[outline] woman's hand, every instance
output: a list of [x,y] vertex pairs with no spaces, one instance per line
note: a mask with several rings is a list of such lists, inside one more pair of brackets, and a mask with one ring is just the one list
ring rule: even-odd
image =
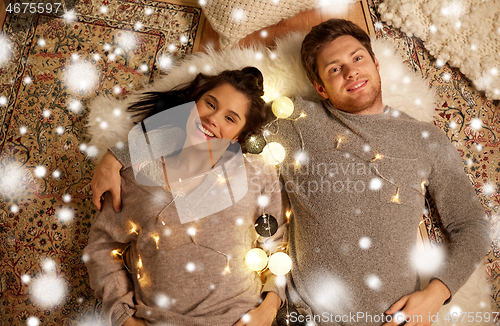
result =
[[123,326],[147,326],[146,322],[142,319],[131,316],[127,319],[125,321],[122,325]]
[[121,196],[120,198],[121,184],[120,169],[123,168],[121,164],[109,150],[103,157],[98,164],[93,178],[91,184],[93,195],[93,202],[99,211],[101,211],[101,197],[106,191],[110,191],[112,195],[114,208],[118,213],[121,209]]
[[266,298],[264,300],[257,308],[251,310],[247,313],[235,324],[232,326],[270,326],[275,318],[278,310],[281,304],[281,300],[277,294],[273,292],[267,292]]

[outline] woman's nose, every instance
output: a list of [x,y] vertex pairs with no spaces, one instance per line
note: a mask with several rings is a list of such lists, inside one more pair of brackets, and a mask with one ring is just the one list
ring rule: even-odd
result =
[[207,121],[211,124],[214,125],[218,125],[218,116],[217,112],[213,112],[215,113],[212,113],[206,116]]

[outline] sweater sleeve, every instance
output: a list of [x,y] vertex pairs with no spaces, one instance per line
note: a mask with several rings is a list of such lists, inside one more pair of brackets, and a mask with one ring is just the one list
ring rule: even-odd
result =
[[[258,208],[262,213],[271,215],[275,217],[278,223],[278,230],[272,237],[259,237],[258,242],[258,246],[271,253],[278,252],[286,252],[288,241],[288,226],[286,213],[289,208],[289,201],[286,192],[282,190],[277,176],[277,172],[274,166],[268,165],[259,161],[261,173],[259,175],[262,181],[261,192],[260,197],[269,199],[269,204],[263,208]],[[285,278],[275,275],[267,268],[262,275],[264,282],[262,290],[263,294],[267,292],[275,292],[280,297],[282,306],[285,301],[286,296],[285,291]],[[255,215],[261,216],[260,213]]]
[[84,260],[88,271],[91,287],[94,291],[97,298],[102,301],[102,307],[105,318],[109,325],[118,326],[122,325],[126,319],[135,314],[134,303],[134,291],[132,283],[120,255],[134,238],[128,227],[123,223],[126,213],[116,213],[112,206],[112,198],[109,192],[105,194],[102,212],[97,213],[92,223],[90,231],[88,244],[84,251]]
[[435,127],[435,138],[437,146],[432,146],[431,149],[434,160],[429,180],[428,190],[435,203],[440,216],[442,224],[446,231],[449,240],[446,257],[443,266],[433,277],[440,280],[449,288],[451,295],[446,304],[450,301],[452,297],[467,280],[488,251],[491,244],[490,224],[486,217],[485,211],[467,176],[464,172],[464,168],[458,152],[443,132]]

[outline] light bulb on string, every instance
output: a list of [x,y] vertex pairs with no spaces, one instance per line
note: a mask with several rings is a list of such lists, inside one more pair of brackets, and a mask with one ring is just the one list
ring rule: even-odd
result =
[[263,150],[261,154],[264,158],[264,160],[270,164],[275,165],[280,163],[284,160],[286,153],[286,152],[283,146],[279,143],[275,142],[271,142],[266,145]]
[[245,147],[246,151],[252,154],[260,154],[263,150],[266,145],[266,141],[264,137],[261,135],[253,135],[249,137],[245,143]]
[[285,253],[283,252],[276,252],[269,257],[269,260],[268,267],[271,272],[276,275],[285,275],[291,270],[292,264],[290,257]]
[[128,222],[131,224],[131,228],[130,233],[132,233],[139,234],[138,230],[138,226],[134,223],[132,221]]
[[264,250],[263,250],[259,248],[254,248],[250,250],[246,253],[245,260],[245,264],[247,268],[253,271],[259,271],[265,268],[268,262],[268,258],[267,255]]
[[377,153],[372,160],[372,162],[376,161],[377,160],[381,160],[384,156],[381,154]]
[[422,195],[425,195],[426,191],[425,185],[426,187],[426,182],[425,180],[421,182],[421,187]]
[[337,150],[339,148],[342,141],[342,137],[340,137],[337,139],[336,148]]
[[156,248],[158,251],[159,247],[159,243],[160,237],[156,234],[152,236],[154,240],[156,245]]
[[394,203],[399,204],[401,203],[399,191],[399,187],[397,187],[396,193],[393,197],[392,195],[391,202]]
[[272,111],[274,115],[278,118],[283,119],[287,118],[293,113],[294,109],[294,105],[291,99],[283,96],[273,101],[272,107]]
[[224,273],[228,273],[232,272],[230,270],[229,263],[229,259],[227,259],[226,265],[224,269]]

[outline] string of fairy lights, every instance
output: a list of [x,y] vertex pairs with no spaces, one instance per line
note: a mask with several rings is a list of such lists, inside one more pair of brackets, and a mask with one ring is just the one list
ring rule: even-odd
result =
[[[280,174],[281,172],[281,164],[284,160],[286,156],[286,150],[279,142],[268,142],[268,136],[277,134],[279,130],[277,126],[275,131],[271,133],[270,128],[280,120],[291,121],[299,133],[301,152],[304,156],[305,150],[305,146],[303,136],[299,126],[296,122],[308,116],[303,112],[296,118],[293,119],[289,117],[294,113],[295,108],[292,100],[287,97],[280,97],[273,101],[272,107],[272,111],[276,118],[270,122],[264,127],[264,131],[259,135],[254,135],[250,137],[246,145],[248,152],[255,154],[261,154],[267,162],[275,166]],[[391,203],[401,204],[400,188],[404,186],[395,183],[381,173],[376,165],[369,165],[373,168],[376,175],[396,188],[395,194],[391,197]],[[349,149],[341,146],[347,136],[337,136],[336,143],[333,149],[340,151],[345,152],[363,159],[358,153],[350,151]],[[331,111],[341,123],[357,136],[363,139],[366,143],[370,143],[363,135],[353,128],[335,111]],[[393,157],[385,156],[375,147],[374,154],[371,158],[365,160],[369,163],[373,163],[388,158],[394,159]],[[407,186],[406,188],[416,191],[425,199],[427,205],[429,205],[425,196],[426,192],[426,180],[421,181],[420,190]],[[295,161],[295,166],[300,167],[301,163],[301,155]]]
[[[272,106],[272,111],[276,118],[263,127],[263,133],[251,135],[245,144],[246,151],[252,154],[261,154],[265,161],[275,166],[279,175],[281,171],[281,165],[286,156],[286,150],[279,142],[268,142],[269,136],[277,134],[279,130],[278,120],[290,121],[299,134],[301,152],[305,154],[305,145],[303,136],[299,126],[296,122],[308,116],[303,112],[296,118],[290,118],[295,109],[292,100],[287,97],[281,97],[274,100]],[[291,270],[292,262],[287,253],[288,249],[284,234],[281,243],[273,248],[265,250],[265,246],[257,246],[257,240],[273,237],[278,229],[278,222],[274,216],[263,212],[255,221],[254,228],[257,235],[252,248],[246,254],[244,258],[244,265],[250,270],[260,274],[268,270],[275,275],[285,275]],[[401,204],[400,188],[405,187],[415,191],[424,198],[427,206],[429,207],[426,196],[426,180],[422,181],[420,190],[407,186],[399,185],[392,181],[381,173],[376,165],[371,164],[375,174],[383,180],[394,186],[396,190],[391,199],[391,203]],[[356,153],[348,150],[347,146],[343,146],[347,136],[343,135],[337,137],[333,149],[354,155],[371,163],[391,157],[385,156],[374,146],[374,155],[368,159],[364,158]],[[224,257],[226,262],[223,271],[223,275],[231,272],[229,263],[231,258],[228,254],[204,245],[196,240],[196,230],[193,226],[186,230],[191,240],[191,244],[208,249]],[[121,251],[117,249],[112,251],[112,256],[122,259],[127,270],[132,273],[131,269],[126,263],[125,255],[130,246]],[[352,133],[369,143],[362,134],[355,130],[336,112],[332,112]],[[156,217],[162,226],[167,227],[161,215],[170,206],[181,192],[183,185],[174,197],[162,210]],[[145,282],[141,273],[143,262],[139,254],[136,263],[136,276],[139,282]],[[130,221],[130,233],[140,234],[141,230],[139,226]],[[159,250],[160,234],[153,234],[152,237],[156,245],[156,249]],[[289,307],[286,303],[285,322],[289,325]],[[286,221],[288,223],[293,212],[289,209],[286,213]],[[300,157],[295,163],[298,168],[301,164]],[[218,177],[227,180],[226,176],[218,175]],[[202,177],[207,175],[203,174],[194,178]],[[430,215],[430,208],[425,211]],[[274,126],[275,130],[271,131]]]

